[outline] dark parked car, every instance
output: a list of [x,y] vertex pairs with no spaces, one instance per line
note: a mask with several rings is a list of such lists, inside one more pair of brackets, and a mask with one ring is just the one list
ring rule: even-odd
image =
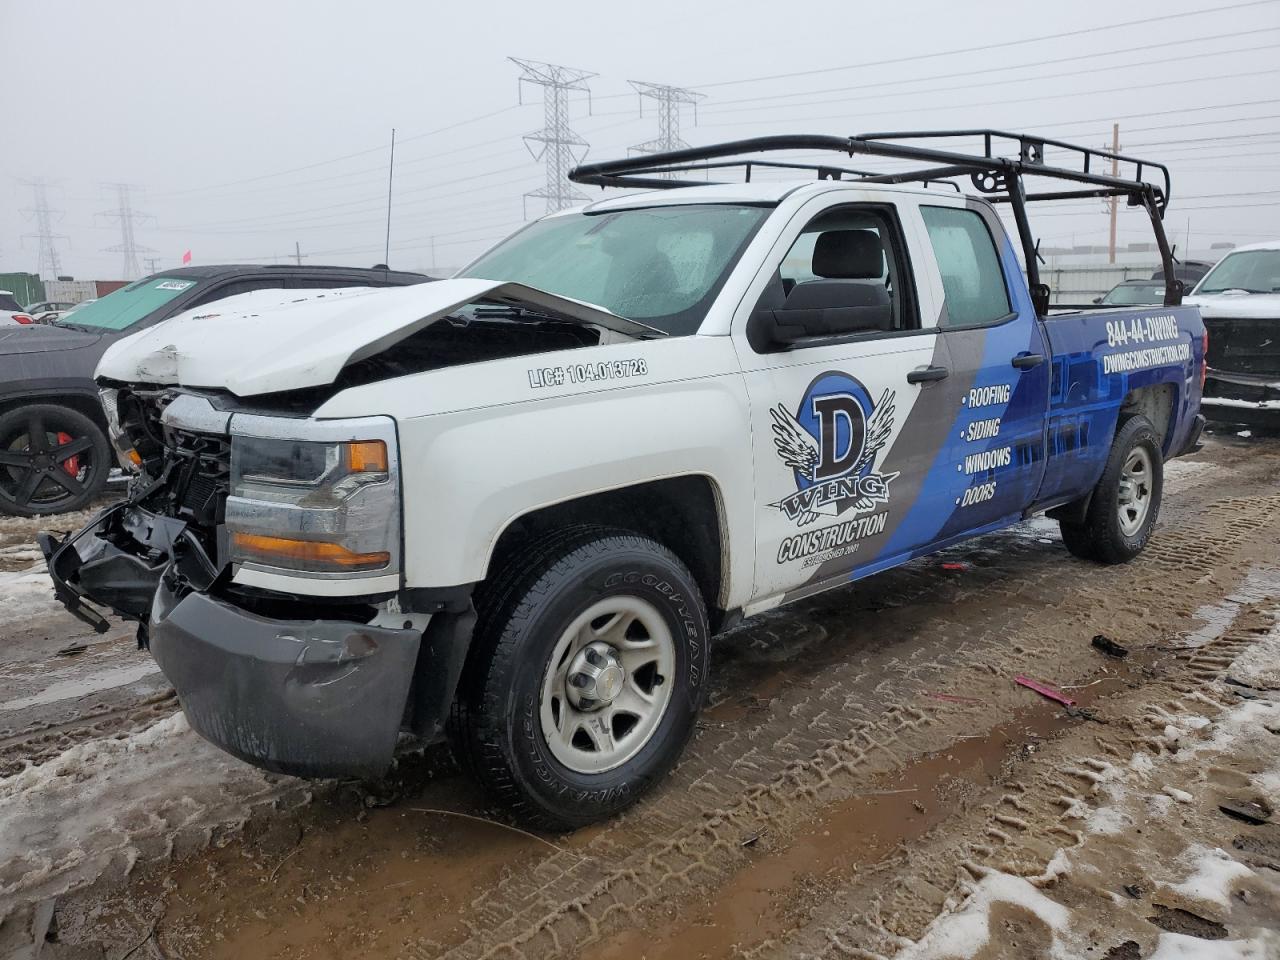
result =
[[1093,302],[1104,305],[1126,306],[1163,304],[1165,294],[1165,286],[1163,281],[1135,280],[1127,280],[1118,284],[1101,297],[1096,298]]
[[232,296],[262,289],[326,289],[361,286],[386,287],[420,283],[432,279],[423,275],[382,269],[310,266],[217,265],[174,269],[139,280],[44,326],[0,326],[0,512],[29,516],[81,509],[102,489],[115,462],[93,374],[99,359],[113,342],[193,308]]

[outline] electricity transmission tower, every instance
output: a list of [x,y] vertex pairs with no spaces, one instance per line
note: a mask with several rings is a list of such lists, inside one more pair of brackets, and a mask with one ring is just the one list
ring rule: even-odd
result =
[[131,193],[134,187],[126,183],[110,183],[102,185],[107,189],[114,190],[117,198],[117,208],[113,211],[102,212],[100,216],[119,222],[121,231],[121,243],[105,248],[105,252],[117,252],[122,254],[122,271],[120,279],[129,280],[137,279],[141,274],[138,254],[156,252],[151,248],[138,244],[135,238],[134,230],[135,224],[153,218],[149,214],[141,213],[133,209]]
[[[518,87],[522,93],[525,81],[543,87],[544,127],[523,137],[534,159],[545,160],[546,177],[545,186],[530,192],[524,196],[545,199],[547,213],[555,212],[584,201],[586,197],[574,189],[567,179],[568,172],[585,156],[588,145],[569,125],[569,95],[572,90],[586,92],[589,100],[590,92],[587,81],[597,75],[590,72],[557,65],[511,57],[511,61],[522,69]],[[536,150],[533,144],[542,144]]]
[[[663,152],[687,147],[688,143],[680,135],[682,105],[692,105],[696,124],[697,101],[705,96],[690,89],[668,85],[637,81],[628,81],[640,96],[641,115],[643,115],[645,98],[655,101],[658,107],[659,132],[657,137],[631,147],[631,151],[641,153]],[[674,174],[662,175],[669,178]]]
[[22,181],[33,190],[33,206],[22,211],[34,220],[36,231],[23,237],[39,240],[39,255],[37,273],[44,278],[55,279],[61,272],[61,264],[56,241],[69,239],[65,235],[53,233],[52,224],[56,215],[59,220],[62,212],[51,210],[47,196],[47,182],[42,179]]

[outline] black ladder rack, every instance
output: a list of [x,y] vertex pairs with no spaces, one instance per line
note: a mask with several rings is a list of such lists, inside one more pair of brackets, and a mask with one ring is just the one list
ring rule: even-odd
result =
[[[843,137],[824,135],[781,135],[746,139],[580,165],[568,174],[573,182],[604,187],[667,189],[707,185],[708,181],[676,178],[674,174],[741,168],[746,182],[757,168],[811,171],[818,178],[866,184],[946,184],[960,189],[951,177],[968,176],[975,189],[994,203],[1009,203],[1017,227],[1032,296],[1041,315],[1048,311],[1049,290],[1039,279],[1037,246],[1026,213],[1027,202],[1091,198],[1125,197],[1129,206],[1143,206],[1151,221],[1164,270],[1166,306],[1180,304],[1184,286],[1174,275],[1174,257],[1163,228],[1163,216],[1169,202],[1170,180],[1167,166],[1131,156],[1032,135],[989,129],[880,132]],[[854,167],[764,159],[758,155],[795,150],[907,160],[928,165],[903,171],[881,173]],[[921,145],[914,141],[982,138],[983,152],[970,153]],[[1049,178],[1081,186],[1059,190],[1027,192],[1023,181],[1026,176]],[[1066,153],[1063,166],[1046,163],[1045,148]],[[1119,166],[1131,167],[1131,175],[1120,175]]]

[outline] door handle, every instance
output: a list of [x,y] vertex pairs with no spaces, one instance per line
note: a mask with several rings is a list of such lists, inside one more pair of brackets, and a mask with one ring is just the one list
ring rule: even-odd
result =
[[949,376],[949,368],[941,366],[928,366],[914,369],[907,373],[906,378],[908,383],[915,384],[942,380]]
[[1031,369],[1041,364],[1045,359],[1042,354],[1021,353],[1012,358],[1012,365],[1016,368],[1023,370]]

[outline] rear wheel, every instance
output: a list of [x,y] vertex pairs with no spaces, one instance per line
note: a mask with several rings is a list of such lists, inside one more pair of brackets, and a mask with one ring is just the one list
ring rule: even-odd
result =
[[1126,562],[1137,556],[1146,546],[1158,517],[1163,487],[1163,460],[1159,438],[1150,422],[1145,417],[1135,416],[1121,424],[1114,439],[1102,476],[1095,487],[1083,524],[1060,522],[1064,543],[1075,556],[1111,564]]
[[708,661],[708,624],[698,587],[686,567],[662,545],[635,534],[595,527],[556,535],[511,559],[481,597],[476,636],[455,706],[453,738],[473,771],[490,792],[513,809],[522,820],[547,829],[573,828],[613,815],[633,803],[671,768],[687,741],[704,696]]
[[76,410],[54,404],[33,404],[12,409],[0,416],[0,511],[22,516],[32,516],[73,511],[87,506],[106,483],[111,464],[110,448],[106,437],[94,421]]

